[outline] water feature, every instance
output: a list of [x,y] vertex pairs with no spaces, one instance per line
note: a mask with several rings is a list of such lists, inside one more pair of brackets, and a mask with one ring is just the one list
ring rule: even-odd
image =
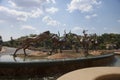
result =
[[115,55],[115,59],[114,62],[110,65],[113,66],[120,67],[120,55]]
[[[33,62],[44,62],[49,61],[47,62],[51,61],[55,61],[56,60],[46,59],[38,59],[26,57],[17,57],[15,58],[11,55],[7,55],[9,54],[5,55],[1,55],[0,58],[0,62],[5,62],[9,63],[14,62],[12,63],[16,62],[14,63],[20,63]],[[35,79],[44,80],[54,80],[62,74],[58,74],[56,75],[50,76],[52,75],[45,77],[40,78],[38,77],[32,77],[29,79],[37,80]],[[109,65],[107,66],[120,66],[120,56],[118,55],[116,55],[115,58],[114,63],[112,63]],[[84,59],[83,57],[82,59]],[[68,58],[67,60],[69,60]],[[27,77],[26,79],[28,79]],[[90,58],[91,58],[91,57],[90,56]]]
[[[9,50],[5,52],[0,54],[0,63],[4,64],[4,65],[5,68],[6,64],[12,65],[10,66],[15,67],[10,63],[15,63],[15,65],[19,66],[19,62],[21,67],[22,65],[20,64],[24,63],[26,64],[22,66],[28,66],[27,62],[28,63],[29,63],[30,66],[38,66],[35,64],[31,64],[31,62],[36,63],[43,63],[41,64],[47,63],[49,65],[53,64],[54,66],[54,64],[50,62],[58,63],[57,62],[59,63],[61,60],[62,64],[65,60],[65,59],[60,60],[50,59],[40,59],[38,56],[37,58],[35,57],[30,58],[32,57],[18,57],[20,56],[16,57],[14,57],[13,58],[12,53],[14,49],[13,48],[9,48],[6,50]],[[36,79],[43,80],[57,80],[55,79],[61,75],[62,74],[57,74],[55,75],[50,75],[46,77],[41,77],[35,76],[37,77],[33,76],[35,77],[26,77],[28,78],[23,77],[22,79],[29,80],[29,79],[36,80]],[[120,55],[115,55],[115,59],[114,62],[113,62],[110,64],[106,66],[120,66]],[[74,62],[74,59],[66,59],[66,61],[68,61],[69,64],[69,61],[73,60]],[[87,59],[95,58],[96,57],[87,57]],[[80,59],[85,59],[85,57],[84,57]],[[79,60],[79,58],[76,58],[76,60]],[[99,56],[97,58],[101,58]],[[7,63],[5,64],[3,63]],[[1,75],[0,77],[1,79]]]
[[45,58],[42,59],[38,57],[37,58],[33,57],[26,57],[28,56],[24,57],[26,56],[20,57],[13,57],[13,55],[1,55],[0,58],[0,62],[37,62],[37,61],[41,62],[48,61],[48,59],[43,59]]

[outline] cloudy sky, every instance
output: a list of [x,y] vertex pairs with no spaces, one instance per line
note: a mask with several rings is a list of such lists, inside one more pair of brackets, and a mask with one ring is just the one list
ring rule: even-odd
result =
[[49,30],[54,33],[57,33],[58,31],[62,34],[63,34],[65,29],[67,33],[68,32],[71,30],[71,31],[78,34],[82,34],[82,30],[84,29],[89,30],[88,33],[95,33],[99,34],[108,33],[120,33],[120,0],[0,0],[0,35],[2,35],[4,41],[9,40],[11,36],[15,39],[16,38],[27,35],[32,34],[38,34],[43,32],[47,30]]

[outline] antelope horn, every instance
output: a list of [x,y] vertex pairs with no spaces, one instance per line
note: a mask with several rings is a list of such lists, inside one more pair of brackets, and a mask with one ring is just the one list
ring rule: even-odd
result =
[[66,35],[66,30],[64,30],[64,34]]
[[58,35],[60,38],[60,32],[58,30]]

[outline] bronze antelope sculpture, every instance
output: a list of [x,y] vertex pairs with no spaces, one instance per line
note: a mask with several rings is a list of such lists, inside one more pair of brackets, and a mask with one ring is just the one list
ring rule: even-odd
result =
[[60,53],[62,53],[62,49],[65,48],[66,48],[66,46],[70,45],[68,46],[75,45],[75,49],[77,53],[78,51],[78,45],[79,41],[78,43],[79,40],[77,35],[69,32],[67,35],[65,30],[64,32],[64,36],[62,37],[61,38],[59,32],[57,36],[57,34],[53,34],[52,39],[51,37],[52,44],[52,48],[51,55],[53,51],[54,52],[56,52],[57,54],[58,50],[57,52],[58,47],[60,49]]
[[89,54],[89,52],[88,52],[91,46],[92,47],[93,47],[95,50],[98,42],[97,41],[97,35],[95,34],[87,36],[89,35],[85,32],[88,30],[83,30],[83,32],[84,36],[80,39],[80,42],[84,51],[85,56],[88,56]]
[[30,45],[34,43],[43,41],[50,38],[50,32],[48,31],[47,31],[43,32],[43,33],[39,35],[34,38],[27,38],[23,40],[22,41],[22,45],[18,48],[16,49],[13,55],[14,56],[16,56],[17,51],[21,49],[23,49],[25,57],[26,55],[27,57],[26,51],[25,51]]
[[51,55],[53,51],[54,52],[57,53],[58,52],[57,49],[58,47],[60,49],[60,53],[62,53],[62,49],[64,45],[65,47],[66,41],[66,37],[65,36],[61,38],[56,34],[53,34],[52,39],[51,37],[52,44],[52,48]]
[[72,46],[73,44],[76,51],[77,52],[79,52],[78,49],[80,47],[83,49],[85,57],[86,55],[87,57],[89,53],[88,52],[88,51],[90,48],[91,47],[96,50],[97,42],[98,44],[97,39],[97,35],[95,34],[87,36],[89,35],[85,32],[88,30],[83,30],[83,36],[80,36],[76,34],[70,32],[69,35],[70,38],[71,36],[70,41]]
[[71,33],[71,31],[67,34],[66,35],[66,36],[69,41],[72,48],[75,49],[76,53],[80,52],[78,51],[80,43],[80,36],[76,35],[78,34]]
[[68,36],[67,38],[68,33],[67,35],[65,30],[64,29],[64,34],[61,38],[60,35],[59,31],[58,34],[53,34],[51,38],[52,44],[52,50],[50,52],[51,55],[53,51],[54,52],[57,53],[59,51],[56,49],[60,49],[60,53],[62,53],[62,49],[64,48],[65,49],[67,45],[69,45],[70,42],[68,40]]

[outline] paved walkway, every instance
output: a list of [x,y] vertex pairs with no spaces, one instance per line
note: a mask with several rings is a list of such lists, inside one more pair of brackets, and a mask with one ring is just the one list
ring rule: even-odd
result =
[[[68,73],[64,75],[57,79],[58,80],[99,80],[95,78],[97,78],[101,76],[109,75],[113,74],[111,75],[118,74],[119,74],[119,76],[120,76],[120,72],[120,67],[91,67],[93,68],[88,68],[76,70]],[[119,79],[116,80],[120,80],[120,78],[120,77],[119,78]],[[114,80],[116,79],[111,79]]]

